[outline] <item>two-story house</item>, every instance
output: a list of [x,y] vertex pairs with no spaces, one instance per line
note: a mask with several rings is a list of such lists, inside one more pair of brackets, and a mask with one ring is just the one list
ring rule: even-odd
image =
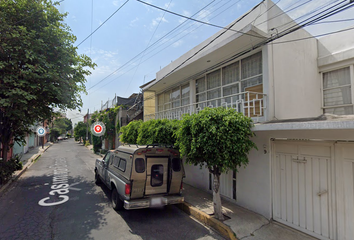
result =
[[[322,239],[354,239],[354,57],[354,45],[353,30],[334,34],[317,39],[302,28],[277,39],[284,32],[300,26],[269,0],[265,0],[250,11],[223,29],[157,72],[155,80],[141,87],[149,103],[155,104],[154,112],[151,107],[144,114],[144,120],[155,118],[180,119],[184,113],[196,113],[205,107],[231,107],[254,119],[256,136],[253,140],[259,148],[249,153],[249,166],[221,175],[221,193],[224,198],[246,208],[306,233]],[[196,187],[210,191],[212,179],[207,169],[186,165],[186,182]]]

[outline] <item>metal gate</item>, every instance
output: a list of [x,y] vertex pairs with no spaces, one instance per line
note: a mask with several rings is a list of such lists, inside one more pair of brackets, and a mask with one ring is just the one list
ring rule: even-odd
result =
[[273,170],[273,219],[321,239],[334,239],[335,235],[334,225],[335,213],[333,212],[334,190],[333,178],[334,172],[333,162],[334,143],[320,143],[300,142],[278,141],[274,143],[273,162],[272,161]]

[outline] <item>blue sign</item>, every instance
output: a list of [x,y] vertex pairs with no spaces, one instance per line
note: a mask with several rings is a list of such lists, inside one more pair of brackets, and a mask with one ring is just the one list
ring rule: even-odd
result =
[[37,127],[36,132],[38,136],[45,136],[46,131],[45,130],[43,127]]

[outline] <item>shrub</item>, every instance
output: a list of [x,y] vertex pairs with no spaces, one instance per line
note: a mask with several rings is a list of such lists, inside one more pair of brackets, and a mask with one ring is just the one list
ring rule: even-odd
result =
[[141,124],[144,123],[140,120],[136,121],[134,121],[130,122],[127,126],[124,126],[120,128],[120,132],[123,134],[120,136],[120,140],[125,143],[127,143],[136,144],[137,142],[139,131],[138,133]]
[[90,145],[90,143],[87,139],[85,142],[85,145],[86,147]]
[[101,137],[98,137],[93,135],[92,138],[93,145],[93,149],[94,153],[100,152],[99,151],[100,147],[101,149],[102,144]]
[[174,145],[176,141],[175,135],[174,133],[178,128],[179,121],[177,120],[158,119],[156,120],[151,120],[144,122],[141,124],[139,129],[138,130],[138,137],[136,142],[141,145],[154,144],[154,143],[170,145]]
[[7,161],[0,161],[0,184],[6,183],[11,178],[13,173],[17,170],[21,170],[23,167],[23,165],[21,161],[19,156],[16,156]]

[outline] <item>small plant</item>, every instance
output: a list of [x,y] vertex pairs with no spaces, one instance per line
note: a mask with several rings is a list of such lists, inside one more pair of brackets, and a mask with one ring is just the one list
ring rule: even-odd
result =
[[90,145],[90,142],[87,140],[86,139],[85,145],[86,147]]
[[21,161],[20,162],[20,157],[21,156],[17,155],[14,157],[7,161],[0,161],[0,184],[6,183],[7,181],[11,179],[13,173],[17,170],[21,170],[23,167],[23,165]]

